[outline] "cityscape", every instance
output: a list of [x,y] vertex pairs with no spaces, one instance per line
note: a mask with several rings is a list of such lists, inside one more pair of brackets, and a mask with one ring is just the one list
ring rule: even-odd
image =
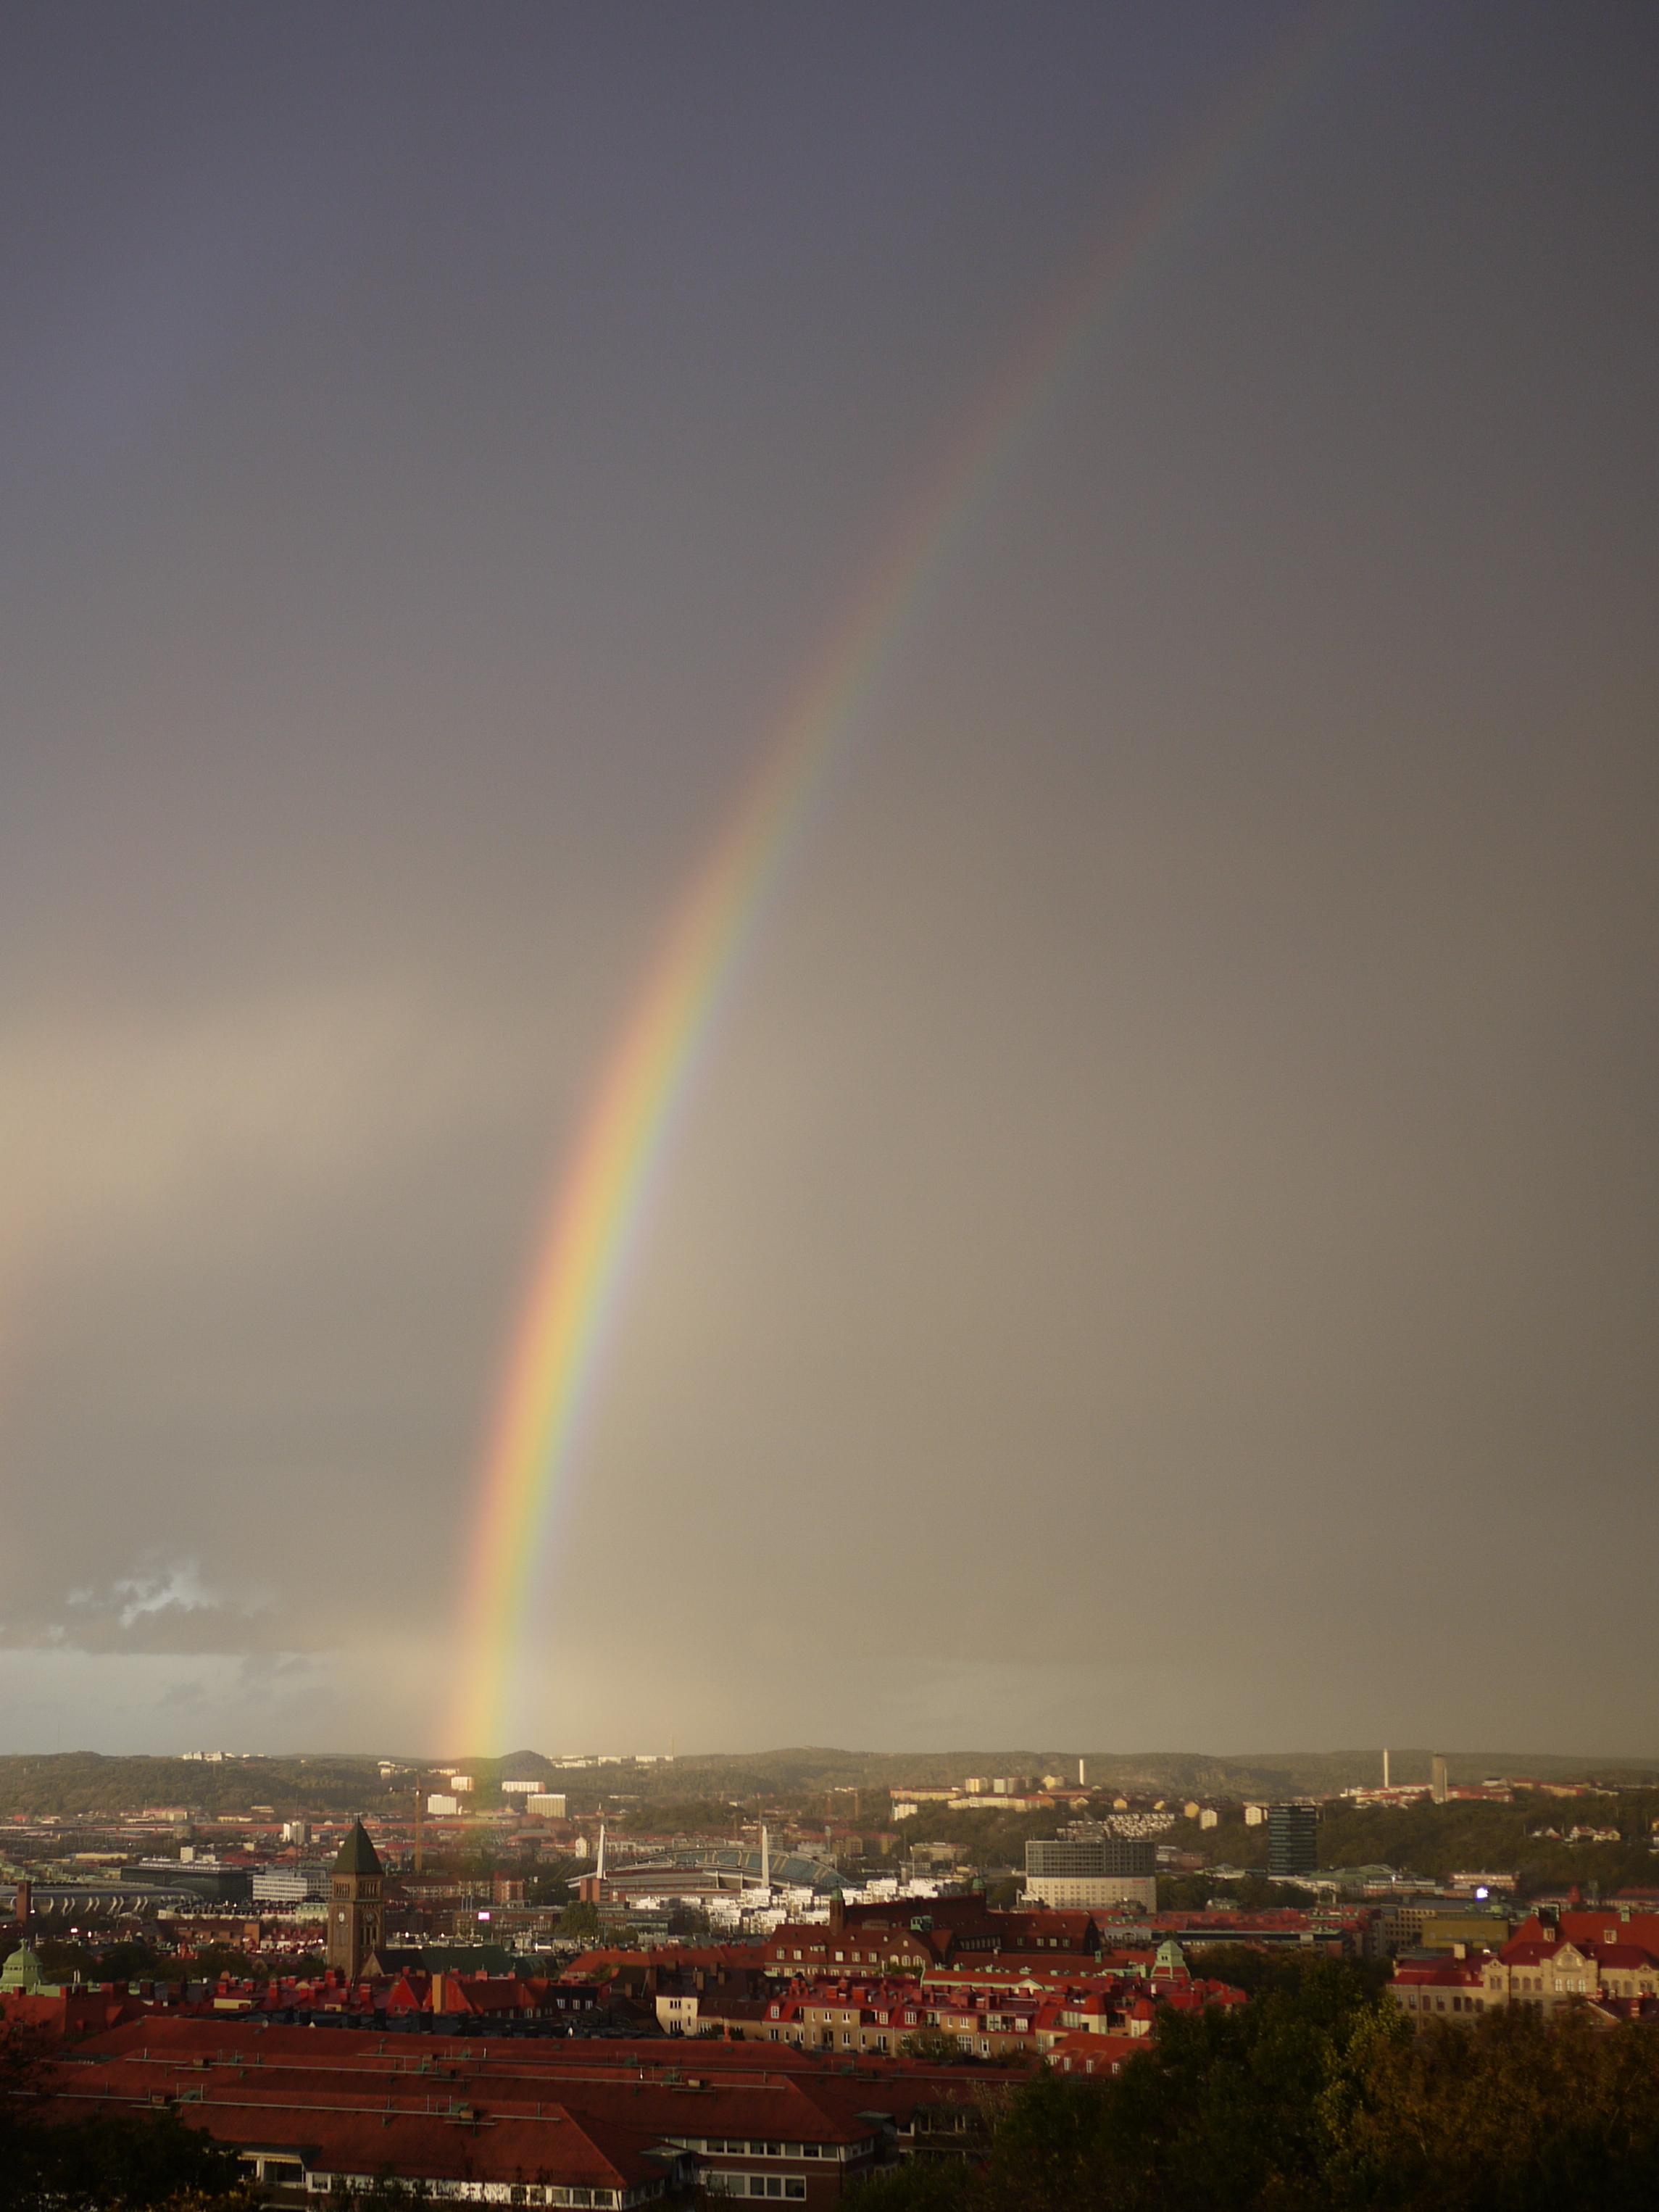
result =
[[1659,1131],[1659,6],[1493,0],[4,0],[0,35],[0,2212],[392,2212],[431,2203],[680,2212],[759,2199],[867,2212],[1650,2212],[1659,2203],[1659,1726],[1655,1725]]
[[[833,2202],[896,2167],[964,2166],[988,2147],[987,2097],[1031,2075],[1109,2084],[1185,2021],[1243,2013],[1275,1974],[1350,1973],[1413,2035],[1479,2016],[1659,2028],[1659,1773],[1480,1773],[1466,1758],[1380,1752],[1371,1780],[1280,1799],[1122,1787],[1113,1760],[1081,1753],[1044,1771],[683,1796],[745,1778],[738,1762],[535,1754],[458,1765],[276,1759],[209,1749],[166,1761],[5,1761],[0,2014],[74,2054],[71,2094],[109,2107],[162,2099],[235,2160],[244,2186],[334,2197],[399,2185],[470,2199],[535,2186],[531,2203],[635,2205],[699,2193]],[[117,1803],[139,1765],[173,1784],[178,1802]],[[1398,1859],[1343,1863],[1351,1850],[1399,1838]],[[445,2126],[433,2126],[433,2075],[443,2080]]]

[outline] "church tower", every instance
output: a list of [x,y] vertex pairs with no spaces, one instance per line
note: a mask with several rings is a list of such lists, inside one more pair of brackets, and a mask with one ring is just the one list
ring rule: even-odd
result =
[[327,1965],[354,1981],[361,1973],[366,1959],[383,1947],[385,1930],[384,1876],[381,1863],[360,1819],[355,1820],[336,1857],[331,1875],[326,1954]]

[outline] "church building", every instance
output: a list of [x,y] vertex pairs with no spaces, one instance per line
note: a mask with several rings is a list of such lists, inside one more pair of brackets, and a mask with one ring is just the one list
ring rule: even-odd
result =
[[361,1975],[366,1960],[383,1948],[385,1934],[384,1874],[380,1860],[359,1818],[343,1840],[332,1868],[325,1960],[330,1967],[354,1980]]

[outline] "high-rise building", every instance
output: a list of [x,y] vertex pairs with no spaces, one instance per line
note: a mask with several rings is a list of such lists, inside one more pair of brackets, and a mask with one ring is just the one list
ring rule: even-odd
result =
[[1150,1911],[1156,1910],[1156,1845],[1151,1841],[1096,1835],[1026,1842],[1026,1902],[1066,1909],[1088,1909],[1114,1904],[1134,1904]]
[[360,1820],[356,1820],[340,1848],[331,1871],[326,1953],[327,1965],[354,1980],[362,1973],[366,1959],[383,1948],[385,1931],[384,1874],[379,1856]]
[[1448,1762],[1443,1755],[1436,1754],[1431,1757],[1431,1799],[1435,1804],[1444,1804],[1449,1799],[1449,1775]]
[[1319,1814],[1317,1805],[1308,1802],[1287,1802],[1270,1805],[1267,1816],[1268,1871],[1270,1876],[1294,1877],[1316,1873],[1318,1866],[1318,1832]]

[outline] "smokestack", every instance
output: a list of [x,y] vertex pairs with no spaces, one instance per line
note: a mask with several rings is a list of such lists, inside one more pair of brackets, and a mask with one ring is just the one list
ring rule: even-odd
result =
[[768,1827],[763,1822],[760,1833],[761,1857],[761,1881],[763,1887],[769,1891],[769,1839]]
[[1086,1787],[1085,1760],[1083,1756],[1079,1756],[1079,1782],[1080,1787]]
[[606,1830],[605,1823],[602,1820],[599,1833],[596,1866],[596,1875],[602,1881],[605,1873]]
[[1389,1752],[1388,1748],[1383,1748],[1382,1754],[1382,1786],[1386,1792],[1390,1787],[1390,1768]]

